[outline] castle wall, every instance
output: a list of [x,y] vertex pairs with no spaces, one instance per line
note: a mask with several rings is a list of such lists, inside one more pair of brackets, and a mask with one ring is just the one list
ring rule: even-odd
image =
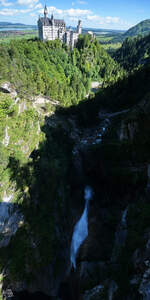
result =
[[58,26],[43,26],[43,40],[54,40],[59,38],[62,42],[63,41],[63,37],[65,33],[65,30],[62,28]]
[[43,28],[42,24],[39,24],[38,22],[38,27],[39,39],[42,40],[43,40],[43,29],[42,26]]
[[51,26],[43,26],[43,40],[53,40],[57,38],[56,35],[57,37],[57,32],[55,31],[53,31],[53,27]]

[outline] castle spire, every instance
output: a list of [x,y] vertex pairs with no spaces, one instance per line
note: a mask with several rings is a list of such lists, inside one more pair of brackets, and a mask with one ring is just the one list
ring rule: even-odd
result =
[[46,5],[45,3],[44,13],[44,17],[47,18],[48,16],[48,10]]

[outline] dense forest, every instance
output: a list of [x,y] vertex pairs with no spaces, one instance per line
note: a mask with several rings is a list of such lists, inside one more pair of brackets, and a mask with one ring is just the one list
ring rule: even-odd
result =
[[80,102],[77,107],[74,105],[69,108],[65,110],[61,110],[61,107],[58,111],[68,116],[71,114],[76,115],[77,123],[78,121],[78,126],[85,127],[94,126],[99,123],[99,112],[108,112],[110,113],[118,111],[129,110],[133,107],[140,107],[140,103],[143,101],[144,105],[148,105],[150,98],[149,88],[150,72],[150,68],[148,64],[141,69],[136,71],[132,74],[128,75],[126,78],[118,80],[117,82],[110,86],[106,88],[101,89],[96,94],[93,100],[89,99],[83,102]]
[[123,34],[124,37],[133,37],[139,35],[145,35],[149,33],[150,33],[150,19],[146,19],[148,20],[145,20],[132,27]]
[[128,71],[132,71],[135,69],[139,68],[139,67],[148,63],[149,63],[150,59],[149,60],[150,54],[150,34],[145,37],[139,36],[132,38],[130,37],[126,39],[125,40],[122,45],[122,47],[115,52],[114,57],[119,64]]
[[71,51],[58,40],[52,42],[50,41],[43,43],[37,40],[21,41],[12,41],[7,45],[0,45],[0,79],[7,80],[14,84],[18,92],[24,97],[30,96],[34,94],[43,94],[52,98],[59,100],[61,105],[66,106],[77,103],[89,93],[91,86],[91,81],[95,80],[107,84],[116,81],[124,72],[119,66],[105,51],[96,39],[92,40],[90,35],[85,35],[84,37],[80,37],[76,48]]

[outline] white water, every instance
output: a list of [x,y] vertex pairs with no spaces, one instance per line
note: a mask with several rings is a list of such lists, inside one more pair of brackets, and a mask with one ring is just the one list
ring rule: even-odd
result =
[[7,203],[11,202],[11,201],[13,198],[13,194],[11,194],[8,196],[5,190],[3,197],[3,202]]
[[93,193],[92,188],[88,186],[85,187],[84,195],[85,203],[85,207],[82,215],[78,222],[76,224],[74,228],[71,245],[71,252],[70,254],[71,266],[73,266],[75,270],[76,268],[76,259],[77,253],[81,245],[84,241],[88,235],[88,210],[89,202],[92,197]]
[[16,235],[15,234],[18,228],[20,222],[23,222],[23,217],[18,211],[14,211],[14,204],[12,203],[0,202],[0,233],[1,237],[0,242],[0,248],[8,246],[9,243],[12,235]]
[[40,134],[41,130],[40,123],[38,120],[38,123],[37,134]]
[[8,134],[8,126],[6,126],[5,130],[5,134],[4,138],[3,143],[5,147],[8,147],[10,138]]

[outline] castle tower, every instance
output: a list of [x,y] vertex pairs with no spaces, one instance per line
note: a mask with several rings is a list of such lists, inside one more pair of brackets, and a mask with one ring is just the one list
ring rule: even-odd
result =
[[44,10],[44,15],[45,19],[48,18],[48,10],[46,4]]
[[80,34],[82,33],[82,21],[80,20],[79,19],[77,29],[77,33]]
[[51,17],[52,31],[51,30],[52,36],[52,40],[55,40],[55,30],[54,17],[52,13]]

